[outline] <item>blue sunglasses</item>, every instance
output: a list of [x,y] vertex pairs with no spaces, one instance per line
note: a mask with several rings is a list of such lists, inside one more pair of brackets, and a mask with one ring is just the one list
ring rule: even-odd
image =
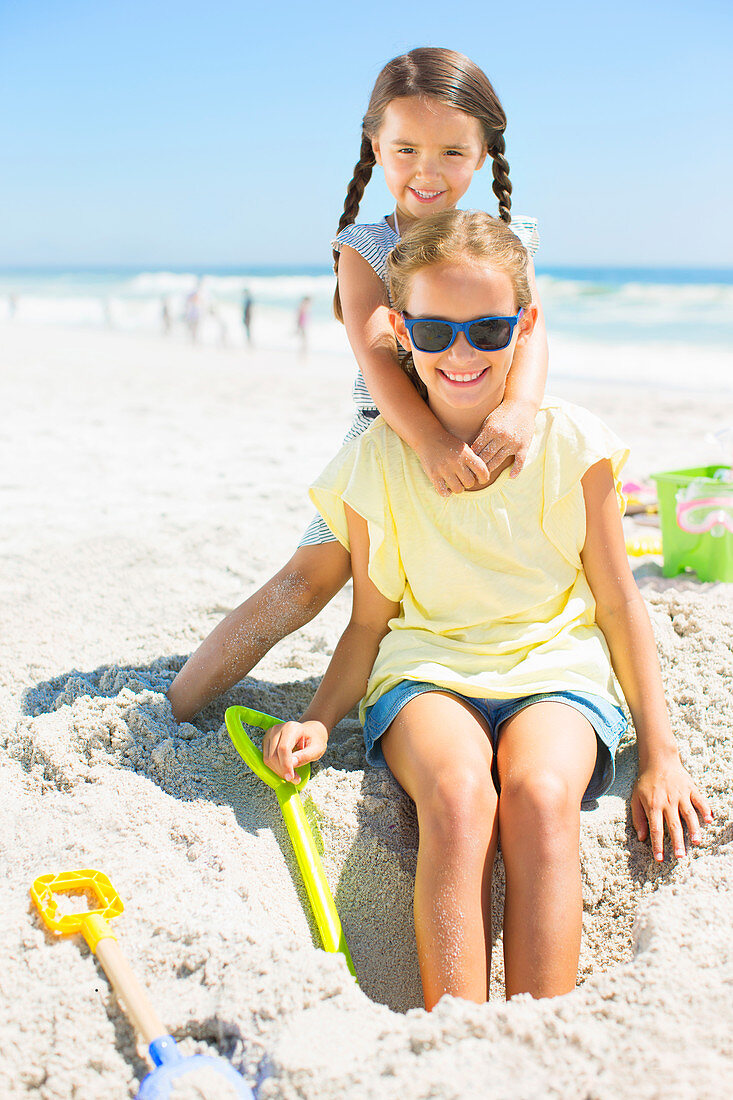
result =
[[516,316],[502,317],[485,317],[460,323],[428,318],[410,318],[403,312],[402,315],[412,343],[417,350],[429,353],[436,353],[444,351],[451,347],[459,332],[463,332],[469,344],[477,350],[485,352],[499,351],[507,347],[511,341],[516,326],[524,310],[520,309]]

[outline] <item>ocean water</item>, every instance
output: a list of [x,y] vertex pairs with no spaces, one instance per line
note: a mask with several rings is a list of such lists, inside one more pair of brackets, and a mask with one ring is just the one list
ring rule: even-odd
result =
[[[252,333],[257,347],[286,349],[297,345],[295,318],[298,303],[304,295],[311,298],[309,346],[322,353],[349,350],[343,327],[333,320],[331,308],[335,280],[328,267],[263,267],[249,269],[159,270],[105,269],[71,270],[47,269],[0,270],[0,319],[23,323],[105,327],[127,331],[163,332],[164,303],[170,318],[170,335],[188,339],[185,321],[186,298],[199,281],[203,306],[198,338],[202,343],[245,346],[240,304],[246,289],[253,298]],[[537,268],[540,293],[550,335],[602,344],[605,349],[654,346],[677,350],[671,358],[678,372],[686,357],[680,353],[702,348],[733,353],[733,269],[543,268]],[[731,388],[733,371],[720,367],[727,357],[716,354],[717,372],[711,383]],[[670,383],[684,385],[683,377],[672,377]]]

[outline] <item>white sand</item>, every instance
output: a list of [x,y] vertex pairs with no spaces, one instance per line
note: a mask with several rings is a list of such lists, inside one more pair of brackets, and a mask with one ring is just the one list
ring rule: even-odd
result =
[[[91,866],[107,872],[126,904],[116,926],[121,945],[182,1050],[229,1058],[262,1098],[590,1098],[719,1097],[733,1074],[733,864],[731,700],[733,631],[731,586],[661,578],[657,561],[640,561],[637,572],[651,611],[676,731],[688,769],[707,787],[716,816],[699,853],[658,868],[630,829],[627,801],[636,765],[632,740],[620,749],[618,783],[583,820],[584,935],[579,990],[555,1001],[502,1003],[499,936],[493,1002],[485,1007],[446,998],[430,1016],[420,1006],[410,902],[417,840],[414,809],[386,773],[365,768],[358,724],[346,719],[311,784],[308,811],[324,842],[326,867],[360,979],[355,986],[341,959],[319,951],[275,797],[239,761],[222,726],[225,704],[236,702],[295,717],[309,697],[346,619],[348,590],[299,635],[280,644],[246,681],[190,725],[176,727],[162,693],[182,661],[221,616],[286,559],[311,513],[303,488],[332,454],[348,424],[351,363],[336,355],[316,361],[205,349],[116,334],[5,326],[0,382],[5,428],[0,443],[2,546],[0,641],[3,915],[0,948],[0,1097],[132,1097],[146,1068],[144,1054],[81,937],[52,942],[38,922],[27,891],[36,874]],[[733,395],[608,386],[557,379],[549,389],[601,413],[635,448],[628,477],[713,459],[705,434],[733,422]],[[578,375],[580,351],[554,343],[553,362]]]

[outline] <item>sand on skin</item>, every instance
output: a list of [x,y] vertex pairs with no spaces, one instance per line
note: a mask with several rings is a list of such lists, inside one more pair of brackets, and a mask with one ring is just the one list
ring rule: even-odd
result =
[[[311,513],[303,488],[333,453],[348,422],[351,363],[343,356],[308,359],[192,347],[129,335],[5,326],[2,407],[12,409],[0,446],[3,557],[0,626],[2,864],[6,886],[0,950],[0,1093],[49,1099],[134,1095],[146,1060],[98,967],[79,939],[51,942],[31,909],[28,886],[42,872],[89,866],[107,871],[127,905],[116,929],[127,956],[184,1052],[220,1054],[242,1070],[261,1097],[714,1097],[733,1072],[731,738],[733,615],[730,586],[661,578],[655,562],[641,563],[640,581],[654,623],[672,715],[686,765],[705,782],[717,817],[699,854],[656,867],[629,827],[627,799],[636,766],[632,740],[620,750],[618,784],[582,821],[584,938],[579,990],[555,1001],[502,1003],[500,936],[495,951],[494,999],[487,1008],[446,998],[431,1016],[421,1010],[411,922],[411,894],[417,839],[414,809],[386,773],[365,768],[358,723],[345,719],[310,787],[308,810],[325,845],[325,863],[361,981],[355,987],[340,959],[318,951],[278,806],[236,756],[222,727],[225,704],[240,701],[275,714],[298,715],[322,673],[349,609],[347,588],[319,618],[268,656],[249,678],[191,725],[175,726],[162,693],[182,661],[222,614],[285,561]],[[549,390],[594,409],[634,446],[629,477],[709,459],[705,433],[733,422],[733,396],[583,384],[557,376]]]

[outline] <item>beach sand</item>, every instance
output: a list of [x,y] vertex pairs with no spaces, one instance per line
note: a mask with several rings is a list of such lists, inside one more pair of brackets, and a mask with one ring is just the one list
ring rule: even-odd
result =
[[[225,706],[235,702],[294,718],[307,702],[347,619],[349,587],[313,623],[275,649],[244,681],[190,724],[175,725],[163,693],[185,658],[220,618],[286,560],[311,514],[305,486],[333,454],[349,422],[352,365],[345,355],[310,356],[205,348],[139,335],[6,324],[2,329],[0,480],[2,551],[0,618],[0,808],[4,889],[0,943],[0,1096],[55,1100],[133,1097],[146,1067],[144,1052],[81,937],[55,941],[44,931],[30,902],[29,887],[38,874],[88,867],[107,872],[127,906],[115,925],[120,944],[182,1050],[228,1057],[262,1098],[556,1098],[586,1100],[720,1097],[733,1076],[733,860],[731,690],[733,683],[733,610],[730,585],[662,578],[658,558],[634,562],[655,630],[669,703],[684,762],[706,789],[716,815],[698,852],[657,867],[630,827],[628,799],[636,768],[632,736],[621,745],[617,784],[582,820],[584,934],[578,990],[557,1000],[504,1002],[501,990],[501,874],[497,874],[493,1002],[481,1007],[446,997],[430,1016],[421,1009],[410,904],[418,835],[413,807],[386,772],[365,768],[358,722],[345,719],[308,788],[307,809],[324,843],[324,861],[361,983],[353,983],[341,958],[321,952],[276,800],[237,757],[222,726]],[[610,377],[615,351],[554,341],[549,391],[598,412],[633,448],[628,478],[716,459],[706,433],[733,423],[733,393],[698,393],[577,381],[589,356],[606,356]]]

